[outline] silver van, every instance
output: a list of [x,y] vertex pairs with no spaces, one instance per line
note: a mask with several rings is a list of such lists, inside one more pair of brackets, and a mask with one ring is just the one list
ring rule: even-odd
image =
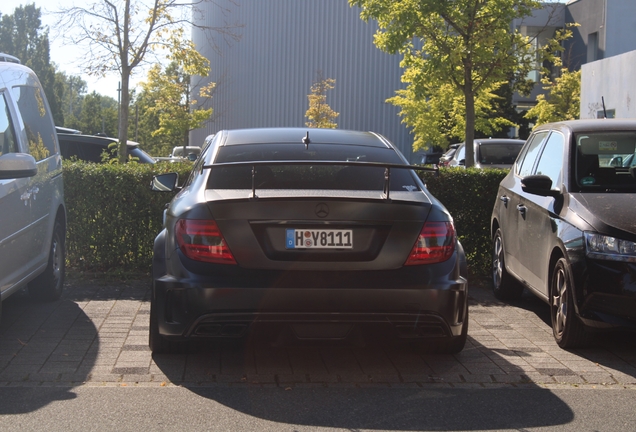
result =
[[55,127],[46,97],[38,79],[32,70],[14,62],[0,61],[0,303],[12,294],[27,286],[30,295],[43,300],[55,300],[61,296],[65,270],[66,212],[64,202],[62,164]]

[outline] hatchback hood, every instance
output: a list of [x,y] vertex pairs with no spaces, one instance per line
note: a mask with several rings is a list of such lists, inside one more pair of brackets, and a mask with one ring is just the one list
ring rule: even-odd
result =
[[619,237],[624,237],[623,233],[629,233],[631,238],[636,236],[636,194],[632,193],[576,193],[571,195],[575,202],[571,203],[571,208],[578,214],[596,230],[601,233]]

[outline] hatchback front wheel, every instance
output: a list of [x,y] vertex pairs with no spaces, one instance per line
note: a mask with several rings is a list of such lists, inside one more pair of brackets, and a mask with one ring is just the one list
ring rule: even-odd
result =
[[587,342],[587,335],[585,331],[584,325],[576,315],[574,307],[573,290],[574,287],[567,262],[564,258],[560,258],[555,264],[550,283],[550,296],[551,318],[554,337],[560,348],[572,348],[584,346]]

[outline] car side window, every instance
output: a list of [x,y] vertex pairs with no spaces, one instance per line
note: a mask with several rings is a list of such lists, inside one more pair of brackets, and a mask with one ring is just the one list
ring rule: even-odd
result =
[[5,154],[18,152],[18,148],[13,124],[11,118],[8,105],[4,95],[0,95],[0,156]]
[[40,88],[29,86],[16,86],[12,88],[12,92],[16,100],[21,113],[26,129],[29,148],[29,153],[38,161],[45,159],[56,154],[55,143],[55,139],[56,133],[52,122],[48,114],[48,107],[43,93]]
[[559,187],[562,181],[563,152],[564,148],[564,138],[562,134],[557,132],[553,132],[548,139],[544,147],[539,160],[536,171],[536,175],[547,175],[552,181],[552,187]]
[[458,162],[465,159],[465,146],[463,145],[457,149],[456,154],[452,157]]
[[542,143],[547,136],[549,132],[545,131],[546,132],[539,132],[533,135],[525,146],[525,148],[519,158],[519,162],[517,164],[517,175],[524,177],[532,174],[532,170],[539,155]]

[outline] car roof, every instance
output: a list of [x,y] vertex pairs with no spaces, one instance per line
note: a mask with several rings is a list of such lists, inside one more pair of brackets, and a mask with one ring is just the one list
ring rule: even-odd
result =
[[525,140],[508,138],[482,138],[478,139],[473,140],[480,145],[489,144],[512,144],[523,145],[525,142]]
[[[106,147],[110,144],[119,141],[115,138],[111,137],[104,137],[92,135],[87,135],[72,133],[58,133],[58,139],[62,139],[67,141],[82,142],[99,145],[102,145]],[[129,148],[134,148],[139,146],[139,144],[132,141],[128,141],[127,144]]]
[[15,56],[4,53],[0,53],[0,61],[4,62],[8,62],[17,64],[21,64],[21,61],[16,57]]
[[219,131],[223,136],[220,146],[267,143],[286,144],[304,144],[303,140],[307,135],[309,138],[309,145],[314,144],[336,144],[391,148],[394,148],[387,139],[376,133],[334,129],[302,128],[256,128],[252,129],[239,129]]
[[534,131],[556,129],[565,129],[575,133],[579,132],[600,131],[611,131],[636,130],[636,119],[583,119],[579,120],[573,120],[551,123],[547,123],[536,127]]

